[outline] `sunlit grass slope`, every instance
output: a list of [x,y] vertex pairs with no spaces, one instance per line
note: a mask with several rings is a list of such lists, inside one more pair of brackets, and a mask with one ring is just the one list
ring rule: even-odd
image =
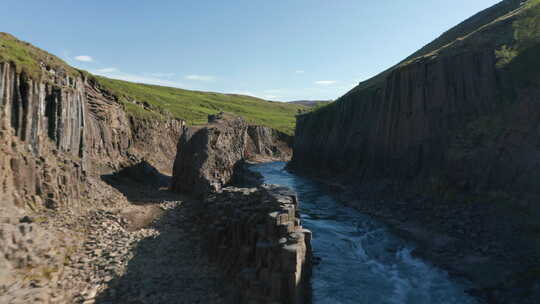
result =
[[295,121],[295,115],[300,111],[304,111],[308,108],[302,105],[268,101],[250,96],[185,90],[183,89],[121,81],[93,75],[85,71],[81,71],[71,67],[59,58],[42,50],[7,33],[0,33],[0,62],[12,62],[19,72],[23,72],[29,77],[34,79],[45,78],[51,75],[42,71],[45,70],[65,71],[67,75],[76,76],[83,75],[96,81],[104,88],[117,96],[118,100],[122,102],[127,112],[135,116],[158,119],[170,116],[184,120],[189,124],[193,125],[206,123],[208,114],[213,114],[223,111],[243,116],[249,123],[268,126],[289,134],[294,133]]

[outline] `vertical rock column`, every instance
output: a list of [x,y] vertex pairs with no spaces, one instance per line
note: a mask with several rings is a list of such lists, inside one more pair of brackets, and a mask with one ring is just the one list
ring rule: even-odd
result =
[[297,200],[295,194],[288,189],[272,185],[267,185],[257,188],[240,188],[228,187],[206,198],[204,211],[201,215],[207,247],[210,258],[222,266],[237,288],[238,292],[238,303],[309,303],[309,279],[311,271],[311,232],[300,225],[300,220],[297,214]]

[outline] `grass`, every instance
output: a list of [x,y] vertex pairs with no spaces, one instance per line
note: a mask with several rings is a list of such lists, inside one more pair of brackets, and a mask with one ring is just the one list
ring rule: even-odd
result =
[[[522,4],[523,0],[510,0],[498,4],[479,13],[459,24],[396,65],[384,71],[372,78],[361,83],[338,100],[347,99],[349,95],[354,95],[355,100],[361,100],[365,92],[382,87],[386,79],[393,70],[402,68],[422,58],[445,55],[450,55],[474,49],[480,50],[491,45],[498,45],[494,51],[498,59],[497,67],[504,68],[520,57],[519,64],[514,64],[510,69],[513,77],[526,78],[526,74],[531,73],[531,68],[527,69],[528,63],[534,64],[535,69],[539,62],[535,57],[532,50],[537,49],[536,45],[540,44],[540,0],[530,0]],[[313,109],[309,114],[315,114],[320,111],[328,112],[329,108]],[[507,26],[505,22],[512,17],[511,27]]]
[[25,72],[30,78],[37,79],[43,76],[41,65],[44,65],[48,70],[53,69],[56,71],[65,71],[68,75],[77,76],[78,74],[77,70],[71,67],[57,57],[31,45],[31,44],[21,41],[9,34],[0,32],[0,62],[12,62],[16,67],[18,72]]
[[[521,56],[526,57],[525,59],[521,58],[521,61],[526,61],[532,63],[537,62],[536,58],[530,58],[531,49],[537,49],[540,42],[540,0],[534,0],[526,3],[523,8],[521,13],[516,20],[512,23],[514,40],[511,46],[504,45],[499,49],[495,51],[496,56],[498,60],[497,67],[502,68],[509,66],[515,59]],[[526,59],[533,59],[532,61]]]
[[515,49],[506,45],[503,45],[500,49],[496,50],[495,51],[496,56],[497,60],[497,64],[496,64],[498,68],[501,68],[507,65],[518,55],[518,51]]
[[[126,106],[126,110],[133,115],[138,116],[157,118],[161,115],[168,115],[186,120],[187,124],[196,125],[207,123],[207,115],[223,111],[242,116],[250,123],[268,126],[289,134],[293,134],[295,125],[295,115],[300,111],[307,109],[305,106],[278,102],[272,102],[248,96],[241,95],[194,91],[154,85],[141,84],[95,76],[96,80],[104,87],[117,96]],[[146,110],[141,106],[136,105],[134,102],[143,103],[153,112]]]
[[22,72],[32,79],[47,80],[51,74],[47,71],[54,69],[57,73],[61,71],[76,78],[81,76],[94,80],[117,97],[124,105],[125,111],[134,116],[149,119],[164,119],[168,117],[172,117],[185,120],[189,124],[193,125],[206,124],[208,114],[215,114],[219,112],[229,112],[244,117],[249,123],[268,126],[288,134],[293,134],[295,126],[295,115],[301,111],[305,111],[308,107],[301,105],[268,101],[249,96],[185,90],[176,88],[135,83],[95,76],[87,72],[73,68],[57,57],[12,36],[6,33],[0,33],[0,62],[10,62],[14,64],[18,72]]

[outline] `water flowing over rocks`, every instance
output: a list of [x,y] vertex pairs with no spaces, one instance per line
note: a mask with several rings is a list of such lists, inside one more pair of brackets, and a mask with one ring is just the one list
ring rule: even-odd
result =
[[298,214],[298,202],[294,193],[289,189],[272,185],[265,185],[258,188],[242,188],[226,187],[221,192],[213,194],[205,199],[203,211],[199,215],[204,226],[202,230],[205,241],[205,246],[211,259],[219,264],[224,268],[229,279],[233,281],[239,293],[237,303],[309,303],[309,277],[311,270],[311,231],[302,228]]

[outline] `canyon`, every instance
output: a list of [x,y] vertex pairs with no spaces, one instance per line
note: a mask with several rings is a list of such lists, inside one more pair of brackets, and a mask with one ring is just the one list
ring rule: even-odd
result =
[[[422,244],[416,252],[454,273],[472,279],[488,303],[510,303],[516,299],[520,303],[533,303],[538,299],[527,292],[537,286],[539,281],[532,280],[539,266],[540,248],[537,244],[539,177],[540,108],[538,101],[538,62],[534,57],[538,50],[537,38],[528,40],[526,32],[537,33],[538,17],[538,2],[503,1],[498,4],[466,20],[394,67],[359,85],[330,105],[298,116],[293,159],[288,167],[295,171],[320,178],[335,186],[341,199],[349,205],[383,220],[395,227],[398,232]],[[500,52],[509,48],[516,51],[509,59]],[[526,22],[530,27],[522,29]]]
[[[391,68],[363,82],[335,101],[273,102],[242,95],[192,91],[106,79],[69,66],[59,58],[5,33],[0,33],[0,303],[311,303],[313,294],[323,298],[321,290],[313,290],[313,269],[333,269],[346,278],[355,269],[368,272],[373,264],[379,279],[390,272],[392,282],[411,284],[412,291],[419,277],[406,281],[397,274],[432,275],[421,288],[429,296],[490,303],[537,303],[540,298],[540,207],[540,90],[539,63],[540,1],[505,0],[469,18]],[[346,300],[349,295],[330,274],[314,281]],[[311,199],[303,210],[301,198],[288,187],[264,184],[267,179],[280,181]],[[366,298],[384,300],[378,293],[365,291]],[[444,287],[443,294],[428,285],[433,281]],[[305,222],[318,230],[320,239],[309,230]],[[320,244],[337,250],[315,250]],[[448,275],[467,284],[453,284]],[[443,270],[430,268],[424,260]],[[396,240],[395,235],[415,245]],[[399,274],[395,267],[407,268]],[[375,251],[371,257],[364,248]]]
[[[2,32],[2,56],[10,56],[10,48],[19,47],[35,62],[30,64],[7,60],[0,62],[0,189],[1,210],[0,303],[97,303],[110,300],[131,303],[138,297],[163,301],[177,301],[173,293],[203,282],[187,283],[178,279],[173,280],[169,292],[156,297],[154,288],[162,288],[161,284],[146,286],[146,293],[120,280],[136,264],[138,248],[143,248],[149,239],[165,240],[152,245],[168,252],[173,238],[186,235],[185,228],[176,228],[177,223],[187,217],[194,227],[218,225],[219,218],[208,218],[206,223],[196,222],[183,211],[192,199],[168,191],[179,142],[191,131],[184,120],[160,112],[140,100],[126,105],[119,96],[92,75],[71,68],[57,58]],[[289,218],[281,217],[274,223],[276,232],[269,231],[262,240],[272,244],[291,234],[303,237],[292,243],[278,243],[294,256],[296,245],[302,257],[283,266],[283,279],[290,280],[289,287],[280,292],[280,250],[274,251],[266,262],[273,265],[267,275],[276,277],[271,293],[274,298],[289,303],[303,303],[295,284],[303,279],[302,264],[309,261],[309,251],[296,215],[294,198],[289,198],[291,207],[283,209],[278,203],[256,212],[264,221],[266,216],[288,214]],[[242,168],[236,161],[290,159],[292,139],[289,135],[265,126],[252,125],[242,120],[242,143],[246,146],[238,159],[226,165]],[[202,241],[194,241],[190,234],[186,241],[175,244],[171,254],[158,257],[160,262],[169,262],[184,255],[188,264],[178,262],[173,277],[188,278],[195,273],[210,286],[223,284],[222,271],[205,262],[194,264],[190,261],[207,255],[187,248],[200,248]],[[225,295],[211,295],[212,286],[200,293],[189,290],[190,296],[184,293],[186,303],[203,299],[220,302]],[[166,270],[152,274],[143,267],[132,270],[141,275],[158,275],[158,281],[170,280]],[[245,231],[246,243],[231,249],[233,254],[247,246],[256,246],[248,236],[255,232]],[[265,289],[252,291],[250,297],[264,295]],[[141,115],[129,110],[133,105],[148,115]],[[289,224],[293,225],[283,231],[280,227]],[[143,256],[150,262],[156,257]],[[233,181],[225,180],[224,187]],[[266,101],[256,101],[265,106]]]

